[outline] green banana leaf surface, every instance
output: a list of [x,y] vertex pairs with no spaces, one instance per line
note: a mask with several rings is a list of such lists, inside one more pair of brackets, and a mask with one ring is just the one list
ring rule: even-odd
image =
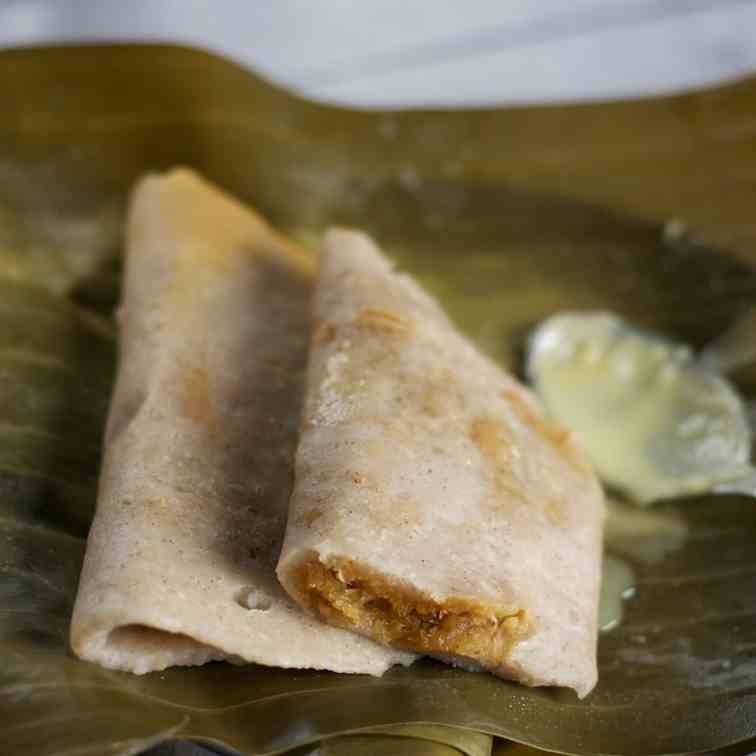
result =
[[[683,754],[723,748],[756,737],[756,501],[740,496],[708,496],[655,506],[655,516],[685,522],[685,540],[648,558],[618,539],[607,550],[632,570],[634,590],[623,603],[623,622],[600,638],[598,687],[581,702],[569,691],[528,688],[425,660],[378,678],[215,664],[136,677],[80,662],[67,651],[68,622],[96,494],[101,435],[115,368],[116,331],[113,316],[118,296],[123,208],[129,186],[144,171],[189,164],[256,207],[279,226],[309,244],[331,223],[362,226],[442,301],[461,329],[504,365],[518,371],[525,335],[536,322],[559,309],[607,307],[631,321],[700,347],[721,333],[756,301],[756,79],[700,93],[611,104],[469,111],[349,111],[299,100],[224,60],[196,50],[167,46],[90,46],[0,52],[0,703],[0,737],[9,754],[136,753],[169,738],[197,738],[251,754],[304,753],[487,754],[493,735],[533,747],[572,754]],[[756,399],[756,369],[745,367],[734,376],[745,396]],[[412,735],[367,730],[398,725],[418,726]]]
[[369,732],[365,731],[358,734],[337,736],[290,752],[293,756],[492,756],[493,738],[485,734],[457,728],[427,725],[398,725],[393,727],[377,728]]

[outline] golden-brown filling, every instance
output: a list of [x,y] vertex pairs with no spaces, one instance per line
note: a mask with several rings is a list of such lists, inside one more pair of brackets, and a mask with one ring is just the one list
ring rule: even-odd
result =
[[512,646],[529,635],[530,628],[524,611],[509,611],[462,598],[452,598],[439,602],[420,591],[390,580],[347,559],[331,559],[325,564],[314,554],[301,563],[296,574],[301,592],[312,608],[328,623],[355,630],[384,644],[424,653],[463,656],[489,668],[497,668],[508,655]]

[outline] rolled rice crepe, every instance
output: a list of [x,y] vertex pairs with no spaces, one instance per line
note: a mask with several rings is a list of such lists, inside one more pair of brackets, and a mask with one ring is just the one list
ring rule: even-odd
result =
[[395,663],[409,663],[413,658],[307,616],[280,588],[274,570],[284,532],[310,327],[309,310],[313,280],[313,265],[308,256],[269,228],[258,216],[186,170],[144,178],[134,190],[128,220],[119,368],[107,426],[97,510],[89,537],[71,629],[71,643],[76,655],[107,667],[140,673],[221,659],[269,665],[379,674]]
[[396,273],[366,235],[337,229],[328,233],[315,300],[315,320],[295,481],[286,536],[277,571],[282,584],[301,605],[333,625],[348,628],[390,646],[429,654],[465,667],[482,668],[529,685],[566,685],[584,697],[595,685],[603,506],[601,487],[570,435],[546,422],[530,393],[477,350],[457,332],[438,305],[407,276]]

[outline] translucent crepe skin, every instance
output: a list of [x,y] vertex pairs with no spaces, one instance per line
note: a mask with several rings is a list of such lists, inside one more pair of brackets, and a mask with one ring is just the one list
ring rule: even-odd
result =
[[273,570],[283,534],[302,387],[301,378],[309,329],[309,307],[312,267],[307,255],[272,232],[256,215],[186,170],[143,179],[134,190],[127,225],[125,282],[122,305],[119,371],[108,420],[96,515],[91,530],[71,627],[71,646],[80,657],[113,668],[140,673],[221,659],[279,666],[381,674],[392,664],[413,659],[348,633],[324,626],[303,613],[278,586]]
[[[696,753],[756,736],[754,665],[756,595],[753,570],[756,514],[752,499],[706,495],[679,507],[689,536],[682,548],[652,564],[634,563],[637,590],[619,627],[599,639],[599,684],[583,702],[553,689],[531,688],[426,660],[373,677],[217,663],[140,676],[108,670],[70,655],[67,633],[100,464],[99,448],[114,368],[114,338],[91,328],[93,311],[112,317],[120,281],[121,223],[109,223],[105,240],[93,251],[77,231],[101,218],[102,208],[121,208],[138,175],[177,164],[190,164],[287,230],[315,235],[334,222],[367,229],[438,299],[467,336],[514,370],[527,334],[538,322],[561,309],[612,309],[631,322],[700,348],[718,336],[756,301],[756,168],[752,123],[756,102],[756,79],[685,95],[605,104],[468,111],[367,112],[325,107],[296,98],[226,60],[200,51],[164,45],[101,45],[1,50],[0,224],[7,233],[0,243],[0,740],[4,752],[51,756],[51,743],[64,752],[124,753],[168,736],[212,739],[248,754],[271,754],[345,732],[389,722],[438,722],[495,733],[551,752],[636,755]],[[668,218],[685,219],[691,232],[672,241],[662,231]],[[743,369],[736,378],[745,396],[756,399],[756,371]],[[48,230],[46,244],[33,233],[14,233],[14,227]]]
[[529,392],[482,355],[450,324],[438,305],[408,277],[395,273],[368,237],[354,231],[334,230],[327,233],[314,305],[315,318],[295,482],[285,540],[277,572],[284,586],[302,605],[325,620],[384,642],[495,673],[531,685],[561,685],[585,696],[596,684],[597,620],[604,496],[594,475],[567,432],[546,423]]

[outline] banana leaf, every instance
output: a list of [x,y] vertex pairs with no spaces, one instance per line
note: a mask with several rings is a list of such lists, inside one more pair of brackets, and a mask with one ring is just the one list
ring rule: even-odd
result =
[[[521,744],[496,738],[494,739],[491,756],[546,756],[546,752]],[[756,741],[748,741],[712,751],[701,752],[700,756],[748,756],[753,753],[756,746]]]
[[[312,746],[308,746],[291,752],[292,756],[459,756],[463,753],[451,745],[424,737],[420,738],[386,736],[378,738],[373,735],[346,735],[332,738]],[[487,750],[481,752],[481,756],[491,756],[491,743],[489,739]]]
[[388,728],[377,728],[369,732],[351,735],[342,735],[290,752],[290,756],[465,756],[491,756],[493,742],[490,736],[458,728],[422,725],[400,725]]
[[[624,604],[624,621],[599,642],[600,683],[583,702],[566,691],[531,689],[425,660],[379,679],[215,664],[137,677],[81,663],[67,652],[68,620],[95,494],[102,424],[114,368],[113,308],[118,289],[121,214],[126,190],[142,171],[187,163],[251,203],[292,234],[310,242],[331,222],[363,226],[443,302],[463,330],[503,364],[517,370],[524,336],[535,322],[561,308],[608,308],[641,325],[701,347],[743,315],[756,297],[756,80],[674,97],[609,104],[500,110],[402,112],[348,111],[299,100],[224,60],[198,51],[168,46],[94,46],[0,52],[0,530],[0,733],[7,751],[30,753],[134,753],[171,736],[204,739],[250,753],[273,754],[299,747],[360,749],[396,747],[399,736],[356,731],[403,724],[442,725],[487,733],[543,749],[576,754],[682,754],[722,748],[756,736],[756,507],[740,496],[701,497],[657,508],[685,521],[687,540],[660,559],[634,561],[635,593]],[[475,744],[439,742],[427,733],[404,746],[474,752]],[[736,375],[740,389],[756,398],[756,373],[745,368]]]
[[455,748],[429,740],[421,739],[383,738],[378,742],[372,736],[343,736],[324,741],[313,749],[305,749],[297,756],[459,756],[460,752]]
[[[342,735],[288,751],[288,756],[491,756],[493,739],[488,735],[458,728],[424,725],[398,725],[391,727],[377,728],[354,735]],[[217,753],[221,756],[236,754],[205,740],[201,743],[167,742],[154,751],[149,752],[150,756],[209,756]]]

